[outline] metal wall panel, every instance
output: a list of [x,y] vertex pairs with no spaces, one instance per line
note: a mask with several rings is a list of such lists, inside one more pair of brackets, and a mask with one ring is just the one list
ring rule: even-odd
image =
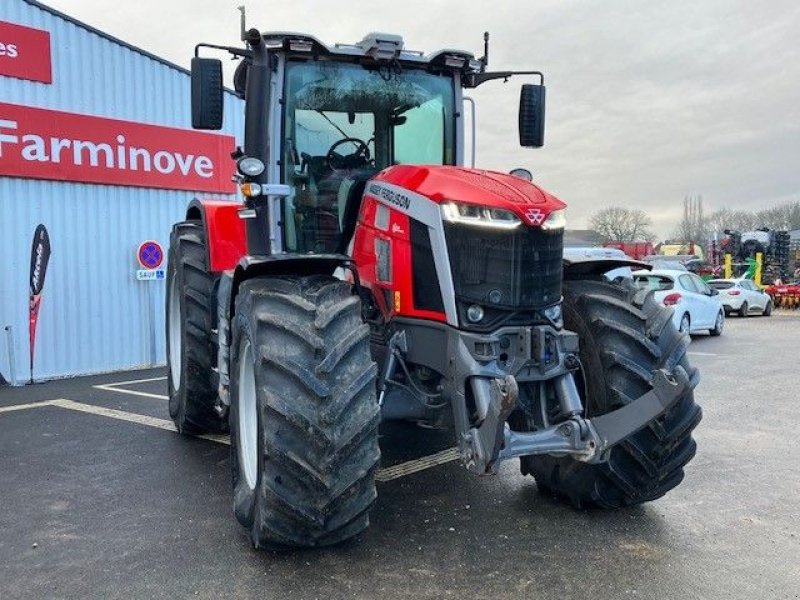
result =
[[[44,181],[0,177],[0,335],[8,324],[15,334],[16,376],[28,379],[28,287],[31,240],[36,225],[43,222],[49,231],[52,249],[39,316],[34,379],[41,379],[132,368],[149,364],[147,285],[155,295],[156,363],[165,362],[164,319],[165,282],[137,282],[135,252],[140,241],[153,238],[167,248],[171,224],[181,219],[193,192]],[[24,0],[1,0],[0,20],[47,30],[51,33],[53,84],[49,85],[0,76],[0,102],[11,103],[190,129],[190,80],[186,73],[86,29]],[[226,92],[224,132],[238,137],[243,128],[243,102]],[[10,367],[5,338],[0,341],[0,374],[10,380]]]

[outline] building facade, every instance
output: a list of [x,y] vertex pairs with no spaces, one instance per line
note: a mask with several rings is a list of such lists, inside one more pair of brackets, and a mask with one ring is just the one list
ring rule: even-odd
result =
[[225,123],[221,134],[191,131],[189,74],[186,70],[92,28],[33,0],[2,0],[0,8],[0,270],[0,375],[6,382],[38,380],[161,364],[165,362],[164,307],[166,259],[143,279],[137,253],[142,247],[146,266],[153,267],[161,259],[155,241],[166,253],[171,225],[183,217],[186,205],[195,195],[236,200],[231,155],[242,127],[243,103],[231,92],[225,92]]

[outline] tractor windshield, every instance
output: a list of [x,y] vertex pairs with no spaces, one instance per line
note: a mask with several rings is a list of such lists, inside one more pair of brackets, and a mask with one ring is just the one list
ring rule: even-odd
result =
[[356,64],[324,61],[288,62],[286,71],[285,108],[284,119],[283,182],[292,186],[293,192],[285,204],[284,235],[286,251],[323,253],[337,251],[348,192],[354,181],[366,178],[388,166],[398,164],[455,164],[454,81],[452,77],[435,75],[416,69],[402,69],[393,67],[369,68]]

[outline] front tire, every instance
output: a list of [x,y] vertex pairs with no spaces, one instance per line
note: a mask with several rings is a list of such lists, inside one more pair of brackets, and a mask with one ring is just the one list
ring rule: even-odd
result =
[[670,311],[656,302],[649,290],[638,290],[629,284],[618,285],[599,281],[565,281],[563,309],[564,327],[579,334],[581,370],[584,387],[585,416],[590,418],[616,410],[651,390],[654,372],[658,369],[666,369],[671,373],[681,367],[689,375],[691,387],[669,410],[612,448],[608,462],[597,464],[587,464],[568,457],[536,456],[522,457],[521,468],[523,474],[532,474],[541,489],[568,500],[577,507],[594,505],[605,508],[617,508],[657,499],[679,484],[684,476],[684,467],[694,456],[697,447],[691,433],[701,419],[701,408],[695,403],[692,389],[699,379],[696,369],[690,366],[686,357],[689,338],[677,331],[672,322]]
[[230,430],[234,509],[238,520],[247,529],[254,547],[321,546],[339,543],[363,531],[369,524],[369,512],[376,498],[375,479],[379,459],[378,436],[379,411],[375,391],[376,367],[369,354],[369,329],[361,320],[360,303],[348,284],[328,276],[258,278],[245,281],[237,293],[232,342]]
[[208,270],[205,233],[202,224],[194,220],[175,224],[171,233],[168,264],[166,308],[166,328],[169,406],[169,413],[179,431],[186,434],[217,433],[227,431],[227,423],[215,410],[217,396],[216,381],[213,370],[217,362],[217,346],[212,334],[216,319],[216,285],[218,277]]
[[773,308],[772,301],[768,301],[763,312],[763,316],[767,317],[771,316]]

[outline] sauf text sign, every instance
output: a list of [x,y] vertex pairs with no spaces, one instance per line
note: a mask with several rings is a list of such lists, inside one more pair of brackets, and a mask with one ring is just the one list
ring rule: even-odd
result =
[[9,104],[0,102],[0,176],[17,177],[232,194],[236,190],[231,178],[233,167],[230,155],[235,143],[233,136],[228,136]]
[[52,83],[52,70],[50,36],[49,32],[2,21],[0,21],[0,75],[40,82],[48,84]]

